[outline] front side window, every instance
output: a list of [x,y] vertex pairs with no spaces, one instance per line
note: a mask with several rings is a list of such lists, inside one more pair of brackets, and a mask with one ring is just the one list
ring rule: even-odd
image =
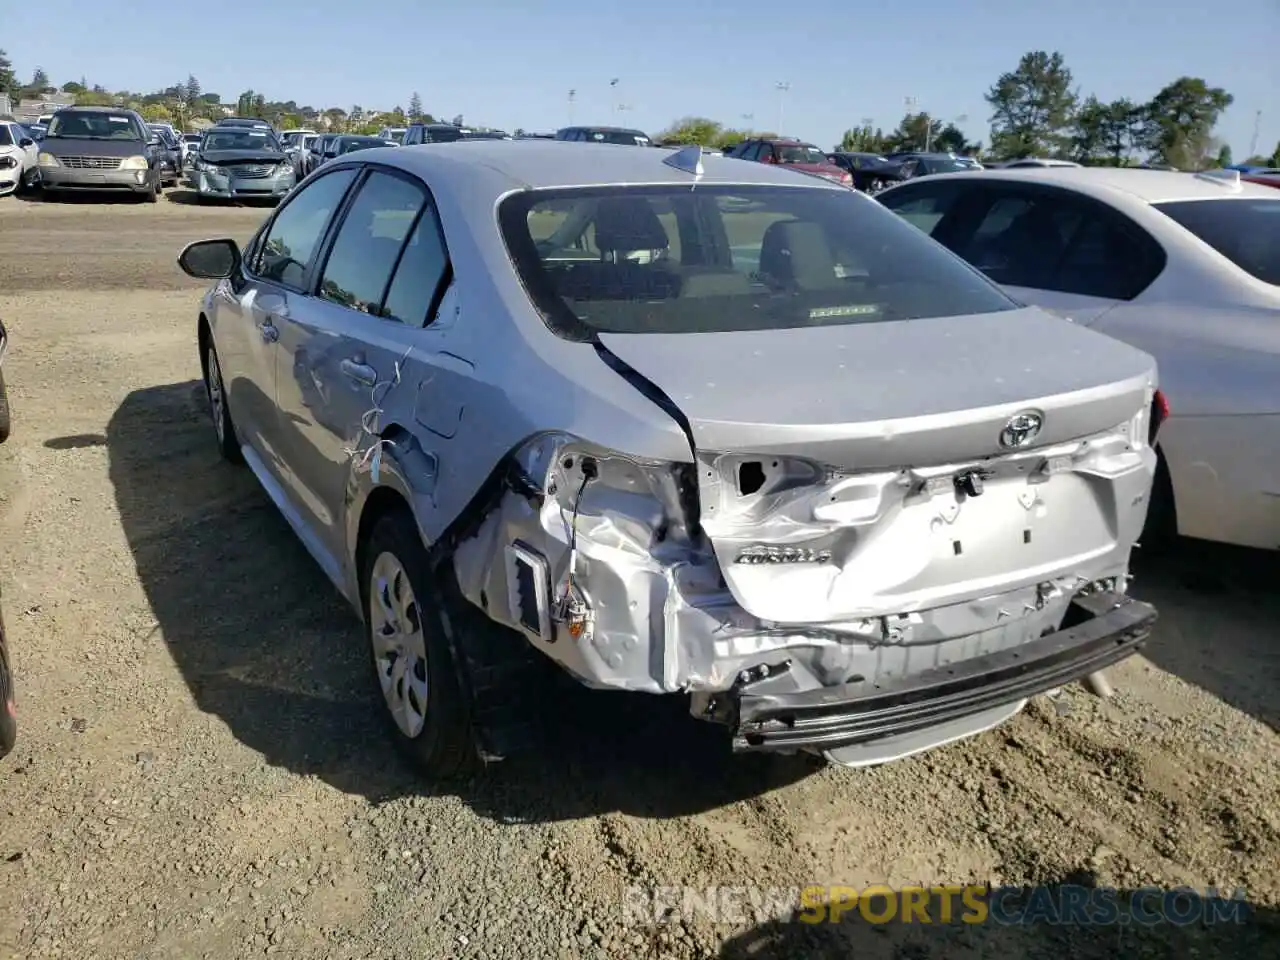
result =
[[1154,208],[1169,217],[1253,277],[1273,285],[1280,285],[1280,199],[1252,197],[1169,202],[1153,204]]
[[550,327],[563,336],[587,340],[596,333],[674,333],[717,332],[892,321],[1012,310],[1018,306],[992,283],[898,217],[857,193],[806,187],[699,185],[695,191],[687,187],[608,187],[516,193],[502,203],[499,221],[516,269]]
[[11,129],[7,124],[0,124],[0,146],[12,146],[16,144],[12,134]]
[[320,297],[361,312],[380,315],[384,296],[406,240],[426,202],[426,195],[421,188],[401,177],[375,171],[365,181],[342,222],[324,267],[319,289]]
[[250,267],[251,271],[264,279],[301,290],[308,270],[329,222],[357,173],[354,169],[343,169],[324,175],[302,187],[280,210],[268,228]]

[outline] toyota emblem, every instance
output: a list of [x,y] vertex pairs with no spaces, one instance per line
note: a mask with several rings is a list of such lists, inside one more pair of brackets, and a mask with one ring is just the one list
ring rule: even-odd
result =
[[1000,445],[1005,448],[1019,448],[1024,447],[1031,443],[1039,434],[1043,425],[1043,417],[1040,413],[1033,411],[1024,411],[1016,414],[1009,419],[1001,432],[999,439]]

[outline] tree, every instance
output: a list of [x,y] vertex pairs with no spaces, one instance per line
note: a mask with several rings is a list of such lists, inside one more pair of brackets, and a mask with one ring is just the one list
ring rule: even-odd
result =
[[76,95],[76,99],[77,105],[88,106],[115,106],[117,98],[107,92],[99,90],[91,90]]
[[1221,88],[1210,87],[1203,79],[1183,76],[1160,90],[1147,106],[1141,138],[1144,146],[1150,151],[1154,159],[1181,169],[1198,169],[1204,166],[1211,152],[1212,131],[1220,116],[1234,101],[1233,96]]
[[655,142],[685,145],[698,144],[704,146],[713,146],[723,135],[723,126],[719,123],[704,117],[687,116],[675,122],[667,129],[657,135]]
[[905,114],[897,128],[885,138],[885,153],[903,150],[920,150],[933,149],[934,142],[944,128],[942,122],[931,117],[927,112]]
[[1080,107],[1073,118],[1071,141],[1071,151],[1073,159],[1086,165],[1097,162],[1108,155],[1112,146],[1110,120],[1110,105],[1102,102],[1095,96],[1090,95]]
[[991,149],[999,156],[1011,158],[1039,155],[1055,155],[1064,152],[1070,142],[1068,130],[1075,111],[1077,96],[1072,89],[1072,76],[1060,52],[1031,51],[1023,55],[1014,71],[1003,74],[984,97],[993,109],[991,120]]
[[83,94],[86,90],[86,86],[82,83],[72,81],[63,84],[61,88],[62,93],[75,94]]
[[460,127],[464,125],[463,114],[459,114],[454,117],[452,121],[452,125]]
[[1231,147],[1227,144],[1223,143],[1220,148],[1217,156],[1216,163],[1218,167],[1223,168],[1232,166],[1233,162]]
[[169,111],[161,104],[150,104],[142,107],[140,112],[146,121],[154,123],[168,123],[172,121],[172,116]]
[[17,93],[17,83],[11,62],[8,58],[5,51],[0,48],[0,91],[12,94]]
[[953,124],[948,123],[941,129],[933,139],[932,145],[933,149],[941,152],[964,155],[975,151],[976,145],[969,142],[961,130]]
[[188,104],[190,105],[201,99],[202,93],[200,83],[194,75],[189,75],[185,84]]
[[411,121],[420,122],[423,112],[421,96],[416,91],[412,93],[409,103],[408,117]]
[[885,152],[885,135],[879,127],[874,129],[869,124],[846,130],[839,144],[835,145],[838,152],[879,153]]

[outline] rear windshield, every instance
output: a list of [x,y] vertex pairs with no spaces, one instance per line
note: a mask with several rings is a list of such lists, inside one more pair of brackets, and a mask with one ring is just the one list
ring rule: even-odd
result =
[[1255,278],[1274,285],[1280,285],[1280,198],[1225,198],[1223,199],[1169,202],[1152,204],[1155,208],[1174,220]]
[[604,130],[593,130],[585,130],[585,139],[590,142],[630,145],[651,146],[650,138],[638,131]]
[[71,138],[105,140],[141,140],[145,139],[137,123],[130,115],[104,112],[70,112],[64,111],[54,116],[48,127],[46,138]]
[[820,326],[986,313],[1015,309],[1018,305],[978,272],[887,209],[855,192],[805,187],[708,185],[695,187],[604,187],[515,193],[500,208],[500,225],[517,270],[533,300],[555,332],[576,339],[590,339],[594,333],[696,333]]
[[777,144],[774,148],[776,154],[782,163],[798,163],[826,165],[830,163],[826,155],[815,146],[806,144]]

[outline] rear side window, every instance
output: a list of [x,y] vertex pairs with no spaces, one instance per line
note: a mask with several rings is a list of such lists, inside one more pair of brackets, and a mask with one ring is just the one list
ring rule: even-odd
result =
[[913,226],[927,234],[933,235],[938,225],[950,210],[960,193],[952,183],[939,182],[926,186],[922,185],[893,189],[878,195],[877,200]]
[[1280,285],[1280,199],[1241,198],[1154,203],[1154,208],[1172,219],[1252,276],[1269,284]]
[[522,192],[505,199],[500,211],[502,230],[520,277],[552,329],[564,336],[589,340],[594,333],[697,333],[877,322],[1014,310],[1017,305],[989,281],[914,228],[858,193],[807,187],[701,185],[695,190],[683,187],[618,187]]
[[[998,284],[1115,300],[1130,300],[1146,289],[1164,267],[1165,256],[1159,245],[1140,227],[1099,205],[1062,191],[996,187],[951,180],[888,191],[880,201],[933,235]],[[930,209],[929,199],[938,205]]]
[[380,315],[384,294],[395,270],[406,239],[426,201],[423,190],[403,178],[374,171],[365,181],[341,224],[324,267],[318,293],[321,297],[357,311]]

